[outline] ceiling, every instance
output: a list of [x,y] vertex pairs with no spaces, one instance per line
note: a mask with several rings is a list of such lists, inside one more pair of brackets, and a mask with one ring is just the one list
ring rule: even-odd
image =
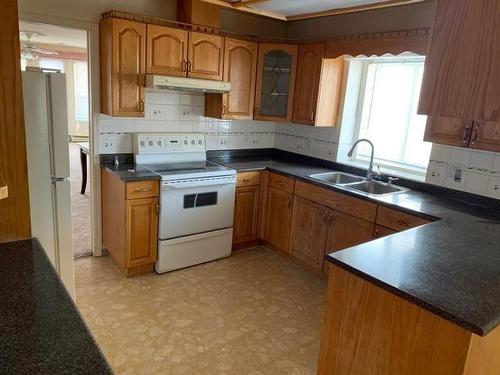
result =
[[312,18],[378,8],[421,2],[430,0],[202,0],[204,1],[247,12],[287,21]]
[[55,45],[68,47],[87,48],[87,35],[86,31],[42,24],[19,21],[20,37],[23,42],[27,41],[25,34],[21,31],[32,31],[44,34],[46,36],[33,36],[30,41],[36,44]]

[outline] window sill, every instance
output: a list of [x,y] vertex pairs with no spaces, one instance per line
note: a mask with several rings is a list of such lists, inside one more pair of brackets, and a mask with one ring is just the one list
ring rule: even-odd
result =
[[[379,167],[381,173],[387,175],[421,182],[425,182],[426,178],[426,172],[423,172],[419,169],[409,169],[391,168],[390,166],[375,162],[374,160],[374,171],[378,173]],[[349,159],[338,159],[337,162],[359,168],[368,169],[370,163],[362,161]]]

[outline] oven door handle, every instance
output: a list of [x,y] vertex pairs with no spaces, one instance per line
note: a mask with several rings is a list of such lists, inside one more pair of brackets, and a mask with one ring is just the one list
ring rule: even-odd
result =
[[168,191],[184,189],[193,188],[198,188],[209,187],[225,185],[236,185],[236,181],[232,182],[224,181],[214,181],[212,182],[194,183],[172,184],[167,183],[163,183],[162,190],[164,191]]

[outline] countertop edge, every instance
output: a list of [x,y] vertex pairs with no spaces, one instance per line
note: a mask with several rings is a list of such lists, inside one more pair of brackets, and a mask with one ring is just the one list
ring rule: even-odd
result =
[[383,289],[403,299],[424,309],[429,312],[439,316],[448,321],[479,336],[483,337],[489,334],[495,327],[495,324],[487,327],[482,327],[471,324],[456,316],[422,300],[416,298],[403,290],[393,286],[365,273],[364,272],[345,263],[335,258],[328,254],[326,257],[329,262]]

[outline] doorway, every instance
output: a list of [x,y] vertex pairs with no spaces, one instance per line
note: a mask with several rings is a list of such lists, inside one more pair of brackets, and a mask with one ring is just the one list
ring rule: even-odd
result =
[[64,73],[66,90],[66,105],[68,137],[67,142],[69,157],[71,204],[73,257],[78,258],[92,255],[92,244],[91,235],[92,229],[91,205],[92,199],[91,194],[90,151],[91,133],[90,109],[88,37],[86,30],[77,29],[32,22],[20,21],[21,66],[22,70],[37,68],[56,71]]

